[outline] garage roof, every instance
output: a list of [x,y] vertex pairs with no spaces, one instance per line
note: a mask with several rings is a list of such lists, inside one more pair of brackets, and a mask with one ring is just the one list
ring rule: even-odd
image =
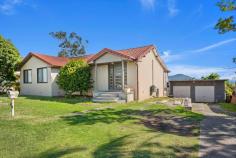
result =
[[216,81],[226,81],[229,79],[219,79],[215,80],[173,80],[168,82],[203,82]]

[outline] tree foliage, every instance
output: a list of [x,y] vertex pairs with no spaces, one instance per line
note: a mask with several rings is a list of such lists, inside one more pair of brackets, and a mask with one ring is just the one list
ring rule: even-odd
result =
[[3,85],[3,83],[7,83],[14,82],[16,78],[15,74],[14,73],[20,61],[20,55],[18,51],[15,47],[10,41],[5,39],[0,35],[0,85]]
[[220,75],[216,73],[212,73],[206,76],[204,76],[200,79],[205,80],[215,80],[220,79]]
[[91,77],[90,71],[90,67],[89,66],[85,61],[81,60],[72,60],[62,68],[61,69],[59,73],[57,82],[60,88],[64,90],[65,91],[67,96],[71,96],[73,92],[79,92],[82,94],[84,93],[82,92],[87,92],[91,87],[91,81],[90,77]]
[[86,53],[85,46],[88,42],[89,41],[84,41],[81,36],[77,35],[77,33],[73,32],[72,32],[68,34],[66,32],[60,31],[58,32],[53,32],[49,33],[52,37],[60,41],[59,47],[61,48],[61,49],[58,54],[58,56],[71,57],[75,57],[83,55]]
[[225,84],[225,91],[227,96],[231,96],[233,94],[234,88],[234,84],[229,82],[230,81],[226,81]]
[[[218,21],[218,22],[215,27],[218,31],[220,34],[224,34],[224,33],[232,31],[236,31],[236,26],[235,19],[234,15],[231,15],[231,16],[223,18],[220,18]],[[236,11],[236,0],[221,0],[221,1],[217,3],[217,5],[223,13],[224,12],[231,12]]]

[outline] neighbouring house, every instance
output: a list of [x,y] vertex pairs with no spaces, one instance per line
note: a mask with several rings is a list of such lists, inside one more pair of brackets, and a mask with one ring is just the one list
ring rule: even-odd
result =
[[221,102],[225,101],[226,97],[225,90],[225,81],[227,80],[184,80],[180,81],[178,80],[176,81],[170,81],[170,95],[171,95],[176,98],[191,98],[193,102]]
[[[80,57],[81,58],[88,62],[91,67],[91,71],[93,83],[93,95],[96,101],[102,101],[106,100],[113,101],[123,100],[127,101],[138,100],[143,100],[151,97],[150,88],[154,85],[156,88],[155,95],[158,97],[167,96],[167,89],[168,75],[169,71],[158,53],[156,48],[152,45],[142,47],[119,50],[114,50],[106,48],[97,53],[97,54]],[[58,86],[56,82],[56,78],[61,67],[62,67],[71,60],[75,60],[78,58],[70,58],[50,56],[36,53],[29,53],[24,59],[21,65],[21,94],[24,95],[51,96],[61,96],[65,94]]]

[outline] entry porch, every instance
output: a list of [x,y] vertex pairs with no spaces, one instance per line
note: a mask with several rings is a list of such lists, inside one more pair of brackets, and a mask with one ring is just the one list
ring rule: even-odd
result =
[[94,99],[92,99],[96,102],[126,102],[133,101],[134,99],[134,90],[131,85],[129,87],[128,82],[128,77],[127,73],[128,65],[128,61],[123,60],[121,61],[110,62],[102,63],[96,63],[96,61],[93,65],[92,73],[93,83],[93,95]]

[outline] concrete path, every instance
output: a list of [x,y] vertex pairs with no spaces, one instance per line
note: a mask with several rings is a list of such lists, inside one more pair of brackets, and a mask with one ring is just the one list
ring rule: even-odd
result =
[[236,117],[227,115],[222,113],[220,113],[218,105],[196,104],[194,102],[193,107],[193,111],[201,113],[205,115],[207,117],[201,122],[200,139],[200,146],[199,157],[206,158],[236,158]]

